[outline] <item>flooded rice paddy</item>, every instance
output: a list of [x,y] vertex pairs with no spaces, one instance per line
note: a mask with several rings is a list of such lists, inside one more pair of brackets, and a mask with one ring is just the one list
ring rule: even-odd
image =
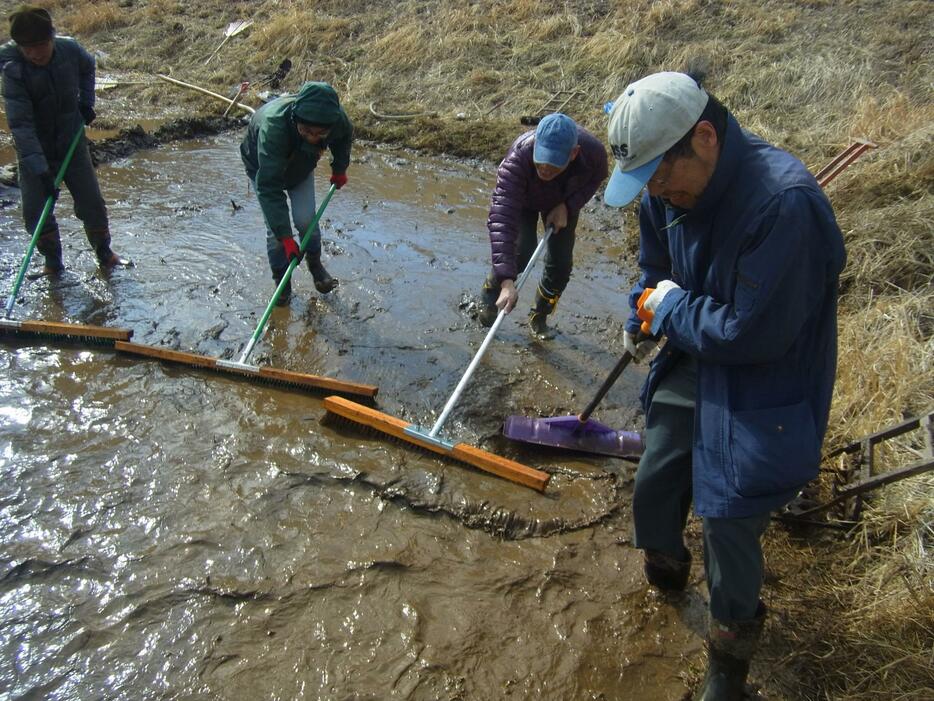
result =
[[[680,699],[686,692],[682,672],[700,660],[703,600],[696,591],[677,601],[664,600],[643,585],[640,555],[629,542],[629,495],[635,463],[510,443],[499,434],[506,415],[547,416],[581,411],[623,351],[619,336],[630,278],[619,260],[620,232],[595,226],[601,203],[590,204],[578,233],[576,270],[552,321],[560,332],[553,341],[532,340],[524,325],[532,284],[505,323],[443,431],[447,435],[553,474],[545,495],[338,423],[322,425],[322,398],[89,347],[6,338],[0,346],[0,692],[6,698],[405,699]],[[485,219],[494,168],[358,146],[347,186],[335,195],[323,217],[325,264],[341,285],[331,295],[319,296],[304,265],[296,269],[291,306],[275,310],[251,361],[265,365],[379,385],[378,409],[406,420],[431,426],[484,337],[473,301],[490,261]],[[27,281],[14,316],[130,328],[137,342],[217,357],[233,358],[249,337],[274,290],[265,259],[262,218],[239,161],[235,134],[147,150],[100,167],[99,176],[111,217],[114,249],[136,265],[107,274],[100,272],[65,193],[57,205],[67,270],[60,279]],[[26,247],[15,190],[6,190],[0,216],[0,265],[4,299]],[[594,415],[617,428],[639,428],[637,397],[645,369],[630,367]],[[319,171],[319,199],[328,174]]]

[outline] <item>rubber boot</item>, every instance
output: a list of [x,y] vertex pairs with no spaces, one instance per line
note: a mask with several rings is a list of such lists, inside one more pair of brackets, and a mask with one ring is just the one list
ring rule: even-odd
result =
[[324,294],[329,293],[338,286],[338,280],[332,278],[326,270],[321,262],[320,253],[316,256],[306,255],[307,264],[314,280],[315,287],[319,293]]
[[111,237],[108,229],[87,229],[86,227],[85,232],[88,240],[94,250],[101,268],[109,269],[119,265],[125,265],[129,263],[121,258],[113,252],[110,246],[111,241]]
[[557,304],[560,294],[550,295],[539,285],[536,290],[535,302],[529,313],[528,323],[531,333],[536,337],[540,339],[549,339],[555,336],[554,331],[547,326],[547,316],[553,312]]
[[37,242],[37,248],[43,255],[45,259],[43,272],[47,275],[54,276],[60,275],[64,271],[65,267],[63,261],[62,250],[58,228],[56,226],[41,233]]
[[[289,305],[292,295],[291,276],[282,291],[276,302],[276,306],[282,307]],[[286,271],[273,272],[273,278],[277,289],[283,278]]]
[[661,552],[653,550],[644,550],[644,572],[648,583],[663,591],[670,593],[682,591],[686,588],[690,572],[691,554],[685,549],[682,559],[677,559]]
[[479,311],[477,319],[482,326],[488,328],[492,326],[500,312],[496,305],[500,290],[499,285],[488,276],[485,280],[481,290],[479,301]]
[[709,616],[707,645],[708,653],[708,666],[704,681],[697,697],[698,701],[742,701],[746,696],[745,684],[751,660],[756,651],[763,628],[766,614],[766,606],[760,601],[758,615],[751,620],[735,621],[720,621]]

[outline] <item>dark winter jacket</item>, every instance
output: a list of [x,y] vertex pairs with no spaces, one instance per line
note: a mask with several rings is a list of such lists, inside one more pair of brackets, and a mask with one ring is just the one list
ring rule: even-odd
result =
[[[352,125],[339,103],[337,94],[329,84],[318,82],[306,82],[297,94],[280,97],[263,106],[251,117],[247,132],[240,146],[241,155],[248,177],[254,181],[258,198],[267,226],[280,238],[292,235],[286,191],[303,182],[315,168],[324,149],[330,149],[332,156],[331,168],[333,173],[343,174],[349,165],[352,142]],[[300,136],[295,121],[296,111],[304,121],[333,125],[323,143],[311,145]]]
[[40,67],[27,61],[13,41],[0,46],[0,69],[2,73],[2,88],[7,118],[20,164],[36,175],[54,169],[62,161],[75,134],[84,124],[78,104],[89,107],[94,106],[95,60],[77,41],[68,37],[55,37],[52,59],[48,65]]
[[578,213],[593,196],[608,173],[606,150],[602,143],[588,131],[578,126],[578,144],[581,148],[579,154],[559,176],[547,183],[538,177],[533,159],[535,131],[526,132],[515,140],[498,168],[496,183],[492,194],[488,222],[492,253],[493,272],[497,280],[516,279],[518,271],[516,250],[520,219],[523,210],[534,210],[544,214],[564,202],[570,214]]
[[[698,366],[693,441],[693,494],[696,514],[711,517],[744,517],[767,513],[788,501],[800,487],[817,475],[823,437],[826,430],[835,375],[838,278],[846,260],[843,240],[827,196],[799,160],[742,130],[731,116],[715,172],[693,210],[684,211],[666,207],[661,199],[643,195],[640,211],[640,266],[643,274],[631,297],[632,308],[644,287],[654,287],[661,279],[671,279],[683,288],[669,291],[656,310],[651,332],[669,337],[667,345],[653,363],[642,395],[646,409],[659,382],[685,352],[695,357]],[[633,314],[626,329],[635,333],[640,324]]]

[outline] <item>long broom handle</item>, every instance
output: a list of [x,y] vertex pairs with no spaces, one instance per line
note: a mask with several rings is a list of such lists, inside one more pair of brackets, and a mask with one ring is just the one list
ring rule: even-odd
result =
[[[32,238],[16,277],[6,305],[5,315],[7,319],[11,318],[14,304],[39,238],[48,217],[53,209],[55,200],[53,195],[49,195],[46,201],[37,224],[33,233]],[[75,134],[64,159],[57,173],[54,183],[55,189],[60,186],[81,137],[84,133],[84,125],[82,124]]]
[[[275,306],[285,287],[289,283],[292,273],[299,262],[299,258],[293,258],[268,304],[250,340],[244,350],[238,362],[244,364],[261,336],[268,320]],[[336,189],[336,185],[332,184],[311,222],[306,229],[300,244],[300,252],[304,253],[311,239],[315,226],[317,225]]]
[[[617,363],[609,375],[603,383],[594,397],[578,417],[580,422],[583,423],[587,421],[597,406],[616,381],[622,372],[632,360],[633,356],[629,351],[625,351],[623,355]],[[634,343],[637,345],[649,337],[641,331],[638,331]]]
[[[499,313],[481,345],[429,433],[430,437],[435,438],[440,431],[447,418],[460,396],[495,335],[507,312],[504,308]],[[539,242],[524,270],[519,277],[515,286],[517,291],[521,289],[526,280],[554,231],[554,226],[548,226],[545,231],[543,237]]]

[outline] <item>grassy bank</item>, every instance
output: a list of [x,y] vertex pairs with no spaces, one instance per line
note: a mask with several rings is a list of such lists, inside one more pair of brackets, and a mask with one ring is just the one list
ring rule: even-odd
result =
[[[558,4],[528,0],[461,2],[446,0],[364,3],[359,0],[296,2],[285,0],[177,2],[173,0],[47,1],[61,33],[73,34],[99,55],[99,72],[144,82],[103,96],[101,120],[121,127],[121,109],[152,116],[220,112],[223,106],[151,79],[157,71],[225,93],[242,80],[262,80],[287,57],[295,64],[282,89],[296,89],[305,78],[329,81],[338,89],[361,137],[455,155],[498,159],[520,130],[519,118],[558,106],[604,139],[606,126],[601,107],[632,80],[658,69],[677,69],[699,59],[709,67],[709,88],[733,111],[744,126],[798,155],[814,171],[856,137],[878,144],[827,188],[846,238],[849,260],[842,279],[840,364],[827,445],[832,448],[934,407],[934,93],[932,82],[934,15],[929,2],[696,0],[615,2],[572,0]],[[765,656],[782,690],[791,698],[873,699],[934,697],[934,557],[934,476],[911,479],[875,493],[861,527],[847,536],[772,530],[770,604],[778,613],[770,625]],[[893,466],[913,460],[921,446],[915,435],[883,451],[879,464]],[[223,38],[228,22],[252,17],[254,26],[232,38],[209,64],[204,60]],[[1,1],[5,13],[19,3]]]

